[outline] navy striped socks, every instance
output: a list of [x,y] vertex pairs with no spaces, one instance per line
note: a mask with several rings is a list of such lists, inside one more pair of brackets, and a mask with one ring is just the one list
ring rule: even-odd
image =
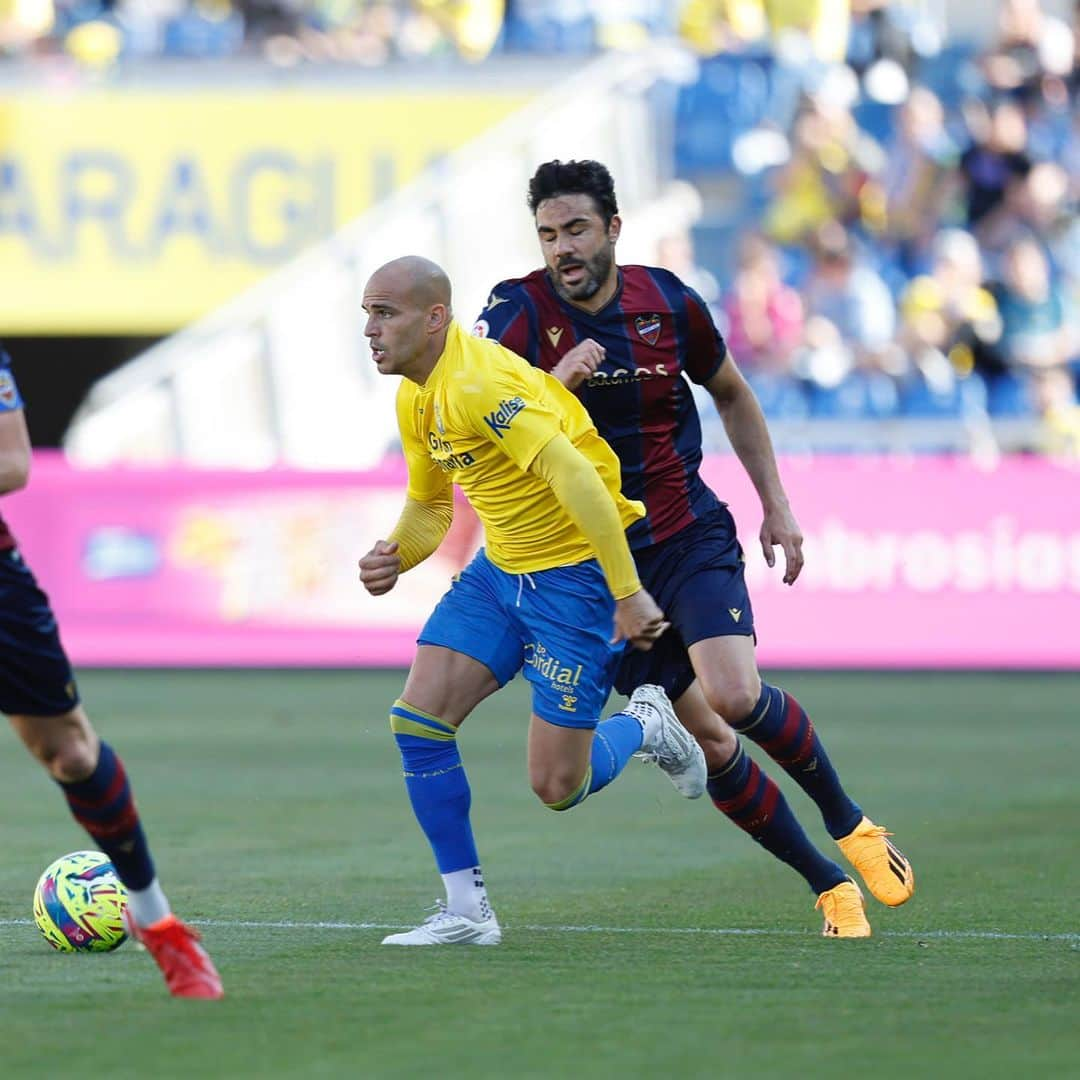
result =
[[809,717],[794,697],[782,690],[762,683],[761,695],[748,716],[730,724],[736,731],[752,739],[795,780],[820,809],[827,830],[834,840],[846,836],[858,825],[863,815],[858,805],[847,796]]

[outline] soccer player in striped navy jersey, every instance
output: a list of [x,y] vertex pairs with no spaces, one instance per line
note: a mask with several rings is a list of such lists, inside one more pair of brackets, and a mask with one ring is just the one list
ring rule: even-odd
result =
[[628,649],[614,684],[622,694],[645,682],[663,685],[684,725],[700,740],[709,768],[708,792],[719,810],[807,880],[825,917],[825,936],[864,937],[871,933],[859,887],[812,845],[775,783],[743,751],[736,732],[753,739],[794,778],[819,807],[827,829],[878,900],[896,907],[913,894],[914,878],[909,862],[847,794],[808,715],[789,693],[763,683],[756,665],[752,609],[743,574],[743,558],[731,513],[700,477],[702,427],[687,379],[705,387],[715,401],[736,454],[759,494],[764,512],[760,538],[767,565],[775,565],[774,546],[784,550],[784,583],[794,584],[803,565],[802,538],[782,484],[763,414],[699,296],[672,273],[658,268],[616,264],[615,249],[621,226],[612,178],[604,165],[590,160],[541,164],[530,182],[529,200],[545,265],[525,277],[496,284],[473,330],[477,336],[494,338],[576,391],[621,463],[624,494],[645,504],[646,516],[629,527],[628,536],[642,581],[665,611],[673,626],[648,653]]
[[[22,557],[12,533],[0,517],[0,712],[6,714],[19,737],[62,789],[72,815],[112,862],[129,895],[124,915],[129,931],[146,947],[160,967],[171,994],[177,997],[215,999],[223,996],[221,981],[196,932],[175,917],[161,888],[123,764],[113,749],[96,734],[81,704],[73,672],[63,648],[51,606]],[[0,496],[23,488],[29,479],[31,450],[22,401],[7,354],[0,348]]]

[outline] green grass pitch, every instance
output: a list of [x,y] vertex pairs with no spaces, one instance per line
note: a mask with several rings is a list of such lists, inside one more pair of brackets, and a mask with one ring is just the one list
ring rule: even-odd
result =
[[[441,890],[429,851],[410,815],[385,714],[402,683],[401,673],[91,672],[81,682],[94,722],[125,758],[165,887],[179,913],[198,924],[223,976],[228,997],[218,1004],[168,999],[153,962],[129,943],[111,955],[54,954],[28,919],[37,874],[58,854],[88,846],[50,782],[8,732],[0,763],[3,833],[0,884],[0,1075],[8,1079],[87,1073],[118,1078],[363,1077],[380,1078],[593,1077],[1073,1077],[1079,1075],[1080,880],[1080,676],[790,673],[780,678],[812,714],[851,794],[893,831],[917,869],[917,895],[900,910],[867,901],[875,935],[870,941],[826,941],[807,889],[707,804],[681,800],[661,774],[635,761],[615,786],[567,815],[548,814],[528,791],[524,761],[527,697],[520,679],[483,705],[466,725],[462,745],[473,789],[474,821],[493,902],[504,926],[504,944],[494,949],[391,950],[378,945],[386,929],[416,922]],[[784,790],[815,841],[831,849],[813,804],[784,776]]]

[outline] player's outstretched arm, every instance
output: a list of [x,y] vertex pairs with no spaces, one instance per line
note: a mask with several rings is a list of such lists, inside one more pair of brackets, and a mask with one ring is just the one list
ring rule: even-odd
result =
[[31,457],[31,446],[23,410],[18,408],[10,411],[0,411],[0,494],[6,494],[23,488],[28,483]]
[[803,536],[789,504],[780,476],[769,432],[756,396],[729,355],[717,372],[705,385],[715,402],[733,449],[754,485],[762,504],[763,514],[760,539],[766,562],[771,569],[775,564],[774,546],[781,546],[785,559],[784,583],[791,584],[799,577],[804,561],[802,549]]
[[575,447],[566,435],[560,433],[550,440],[537,455],[530,467],[531,471],[547,483],[562,506],[593,548],[616,603],[615,624],[615,641],[627,639],[638,648],[647,649],[668,627],[663,614],[652,598],[641,586],[616,505],[592,463]]

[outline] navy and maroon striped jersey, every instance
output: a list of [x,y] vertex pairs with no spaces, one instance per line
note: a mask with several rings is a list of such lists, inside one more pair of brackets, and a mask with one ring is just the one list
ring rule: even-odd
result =
[[[23,405],[11,368],[10,359],[0,346],[0,414],[21,409]],[[15,540],[2,517],[0,517],[0,551],[10,550],[15,547]]]
[[591,337],[607,350],[603,364],[578,392],[600,433],[614,449],[621,463],[623,493],[646,504],[647,516],[626,530],[630,546],[636,549],[667,539],[721,503],[699,476],[702,451],[700,419],[686,377],[702,385],[716,373],[726,358],[726,347],[700,297],[671,272],[657,268],[631,265],[619,267],[619,288],[609,304],[592,315],[564,301],[554,289],[545,269],[501,283],[493,289],[473,333],[491,337],[546,371],[552,371],[562,356],[580,341]]

